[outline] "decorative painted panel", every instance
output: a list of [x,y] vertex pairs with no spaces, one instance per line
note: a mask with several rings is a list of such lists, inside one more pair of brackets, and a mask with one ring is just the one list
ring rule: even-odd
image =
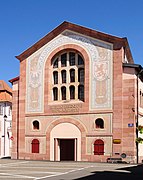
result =
[[111,109],[112,105],[112,44],[106,43],[102,41],[85,36],[69,31],[65,31],[60,35],[55,38],[36,52],[27,59],[27,71],[26,86],[27,84],[26,93],[26,113],[39,112],[43,112],[44,108],[44,69],[45,63],[48,57],[53,50],[65,44],[77,44],[83,47],[87,52],[89,56],[90,62],[90,69],[89,71],[91,76],[90,81],[90,110],[99,109]]

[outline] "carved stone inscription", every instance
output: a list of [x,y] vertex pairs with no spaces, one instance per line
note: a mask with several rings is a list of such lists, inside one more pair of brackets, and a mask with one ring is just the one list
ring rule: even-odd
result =
[[71,113],[76,112],[77,112],[81,109],[79,108],[82,108],[82,104],[71,104],[67,105],[59,105],[51,106],[50,108],[53,113],[68,113],[73,112]]

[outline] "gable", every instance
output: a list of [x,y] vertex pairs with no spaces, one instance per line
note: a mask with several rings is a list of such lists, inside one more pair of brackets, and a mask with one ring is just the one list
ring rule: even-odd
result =
[[100,40],[105,42],[110,43],[114,45],[114,48],[119,48],[123,47],[125,48],[125,52],[127,56],[128,61],[131,63],[133,63],[133,60],[129,45],[127,39],[128,38],[121,38],[107,34],[100,32],[87,28],[77,25],[68,22],[64,22],[56,28],[32,46],[28,49],[22,53],[18,56],[15,57],[17,58],[21,61],[27,58],[35,52],[41,48],[46,44],[51,41],[60,34],[64,32],[66,30],[73,31],[73,32],[81,34],[92,38]]

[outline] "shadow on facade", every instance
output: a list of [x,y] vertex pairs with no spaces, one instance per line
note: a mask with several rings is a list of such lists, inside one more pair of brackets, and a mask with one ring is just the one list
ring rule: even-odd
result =
[[116,169],[115,171],[97,171],[91,173],[93,174],[85,177],[79,178],[77,179],[79,180],[88,180],[86,179],[91,180],[100,179],[119,180],[142,180],[143,178],[143,164],[141,165],[131,167],[123,168]]

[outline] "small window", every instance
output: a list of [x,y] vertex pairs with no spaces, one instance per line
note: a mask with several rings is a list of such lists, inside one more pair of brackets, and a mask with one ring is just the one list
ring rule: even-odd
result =
[[53,89],[53,97],[54,101],[58,100],[58,89],[59,88],[55,87]]
[[64,87],[61,87],[62,99],[62,100],[66,100],[66,87],[62,86]]
[[69,54],[69,62],[70,66],[76,65],[75,64],[75,53],[71,52]]
[[78,57],[78,65],[83,65],[84,63],[84,62],[81,56],[79,54]]
[[72,69],[70,71],[70,82],[75,82],[75,71],[76,70]]
[[4,106],[0,105],[0,115],[3,115],[3,107]]
[[54,61],[53,66],[53,68],[58,68],[58,58]]
[[12,108],[13,107],[9,106],[8,113],[9,116],[11,116]]
[[84,69],[83,68],[79,68],[78,71],[78,82],[83,83],[84,83]]
[[95,141],[94,144],[94,155],[104,155],[104,142],[100,139],[99,139]]
[[66,70],[64,70],[61,72],[62,78],[62,83],[66,83]]
[[61,56],[61,67],[65,67],[67,64],[67,53],[63,54]]
[[79,85],[78,88],[78,98],[79,100],[84,101],[84,86],[83,85]]
[[35,130],[39,130],[39,123],[36,119],[34,122],[33,120],[33,129]]
[[75,87],[74,86],[70,86],[70,99],[75,99]]
[[96,128],[100,128],[103,129],[104,127],[104,123],[103,119],[99,118],[95,120],[95,122]]
[[32,153],[39,153],[39,140],[37,139],[33,139],[31,145],[32,143]]
[[54,84],[58,84],[58,72],[56,71],[53,72]]

